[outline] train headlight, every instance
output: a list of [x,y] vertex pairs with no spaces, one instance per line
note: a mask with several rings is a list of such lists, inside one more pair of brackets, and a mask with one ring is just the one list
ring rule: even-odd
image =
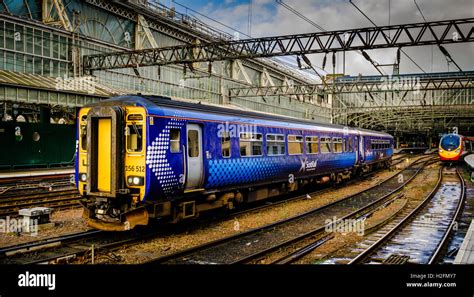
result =
[[128,185],[133,186],[142,186],[144,183],[144,179],[143,177],[133,176],[129,176],[127,179],[127,181]]
[[456,153],[460,153],[460,149],[459,148],[455,150]]
[[82,182],[86,182],[87,180],[87,174],[85,173],[80,173],[80,174],[79,178],[80,176],[80,181]]

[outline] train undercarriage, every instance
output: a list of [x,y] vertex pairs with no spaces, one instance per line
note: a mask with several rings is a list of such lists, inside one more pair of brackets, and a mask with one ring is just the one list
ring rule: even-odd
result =
[[84,209],[83,215],[91,227],[102,230],[111,231],[125,231],[133,229],[139,225],[148,225],[151,220],[165,220],[171,223],[176,223],[186,219],[197,218],[202,213],[213,210],[224,209],[231,210],[245,204],[256,202],[305,189],[326,184],[338,185],[356,176],[360,176],[379,168],[390,168],[391,158],[371,165],[362,166],[351,170],[347,170],[326,175],[295,180],[294,182],[284,182],[271,184],[259,185],[249,188],[242,188],[230,189],[220,192],[197,192],[190,195],[178,195],[172,199],[165,201],[151,201],[139,202],[133,197],[126,195],[122,195],[115,198],[96,197],[90,196],[82,202]]

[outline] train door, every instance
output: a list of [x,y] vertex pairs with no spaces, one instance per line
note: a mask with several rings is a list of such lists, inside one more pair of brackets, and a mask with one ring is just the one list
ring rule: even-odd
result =
[[111,175],[112,143],[111,136],[112,124],[111,126],[112,118],[99,118],[95,124],[97,124],[97,128],[96,126],[98,136],[97,139],[98,142],[97,147],[97,187],[98,191],[103,192],[111,192],[110,183],[111,185]]
[[202,183],[203,175],[203,163],[202,140],[202,130],[200,126],[196,124],[187,124],[187,162],[186,166],[187,170],[186,175],[186,189],[196,189],[200,187]]
[[364,136],[360,135],[359,138],[359,153],[360,163],[364,163],[365,161],[365,149],[364,140]]
[[88,112],[87,121],[87,186],[87,194],[92,195],[108,197],[116,197],[117,190],[123,188],[122,171],[121,171],[123,159],[120,153],[122,146],[122,130],[116,128],[122,126],[123,116],[123,111],[118,107],[94,107]]
[[353,149],[355,153],[355,164],[358,165],[359,161],[359,152],[358,137],[356,136],[354,136],[353,143],[354,146]]

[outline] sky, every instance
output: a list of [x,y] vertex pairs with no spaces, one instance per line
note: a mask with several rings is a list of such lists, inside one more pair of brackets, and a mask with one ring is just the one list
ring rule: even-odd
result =
[[[188,9],[188,13],[215,27],[233,34],[233,30],[223,27],[203,16],[207,16],[252,37],[259,37],[314,32],[320,32],[317,28],[297,16],[274,0],[215,0],[207,1],[185,0],[161,0],[163,4],[175,7],[178,12],[187,12],[180,4],[188,7],[202,14],[202,16]],[[346,0],[284,0],[283,2],[289,5],[320,26],[329,31],[333,30],[366,27],[373,25]],[[414,0],[352,0],[356,5],[378,25],[398,24],[422,22],[423,18],[415,5]],[[425,18],[429,21],[474,17],[474,0],[416,0]],[[445,57],[436,46],[404,47],[405,52],[426,72],[444,72],[457,70],[453,64],[448,64]],[[444,45],[452,57],[463,70],[474,70],[474,43]],[[349,75],[374,75],[378,74],[374,67],[361,55],[357,52],[346,52],[346,62],[345,73]],[[396,49],[367,50],[373,60],[381,64],[393,64],[396,56]],[[400,69],[400,73],[418,73],[422,72],[417,66],[402,54]],[[309,56],[314,66],[322,67],[323,54],[314,54]],[[342,58],[342,52],[337,55],[337,64],[336,73],[343,73]],[[332,72],[331,56],[328,56],[326,71]],[[392,74],[392,67],[383,67],[386,74]],[[249,5],[251,9],[251,22],[249,27]],[[284,58],[294,64],[295,58]],[[244,34],[240,34],[241,38],[246,38]]]

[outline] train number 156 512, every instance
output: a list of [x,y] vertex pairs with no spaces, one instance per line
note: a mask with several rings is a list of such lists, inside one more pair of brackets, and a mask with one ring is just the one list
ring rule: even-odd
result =
[[145,166],[133,165],[127,165],[125,169],[126,171],[133,172],[144,172],[145,170]]

